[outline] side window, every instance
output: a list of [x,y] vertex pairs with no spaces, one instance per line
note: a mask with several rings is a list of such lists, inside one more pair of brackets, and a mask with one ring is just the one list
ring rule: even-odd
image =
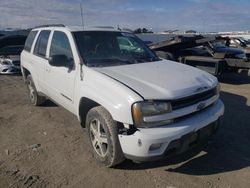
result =
[[45,31],[41,31],[37,40],[36,45],[34,50],[34,54],[45,57],[46,53],[47,46],[48,42],[49,34],[50,36],[50,31],[44,30]]
[[31,31],[28,36],[25,43],[24,48],[24,50],[28,51],[29,52],[30,52],[32,45],[38,31]]
[[62,32],[58,31],[55,31],[53,35],[52,41],[51,44],[49,57],[51,57],[55,55],[65,55],[68,59],[69,60],[73,61],[73,57],[72,52],[68,38],[66,34]]

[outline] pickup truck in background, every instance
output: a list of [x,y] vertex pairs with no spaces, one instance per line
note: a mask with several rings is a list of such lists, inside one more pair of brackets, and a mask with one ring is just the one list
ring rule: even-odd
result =
[[219,98],[220,86],[216,77],[193,67],[161,59],[137,37],[131,33],[118,30],[99,28],[91,28],[81,29],[66,27],[62,25],[52,25],[34,28],[30,33],[26,41],[24,49],[21,55],[21,68],[24,80],[27,86],[30,100],[33,105],[42,105],[46,99],[50,99],[77,116],[82,126],[86,127],[90,146],[96,160],[105,166],[111,167],[120,163],[126,158],[139,162],[161,159],[174,154],[179,154],[194,146],[214,133],[219,127],[220,119],[224,112],[223,102]]
[[224,36],[226,37],[221,37],[221,39],[225,40],[226,47],[227,46],[231,48],[236,48],[241,50],[244,51],[249,61],[250,59],[250,42],[242,37],[234,37]]

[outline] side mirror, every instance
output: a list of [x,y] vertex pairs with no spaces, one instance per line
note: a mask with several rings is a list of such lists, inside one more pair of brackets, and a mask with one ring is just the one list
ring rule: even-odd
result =
[[73,59],[69,59],[67,56],[63,55],[53,55],[53,56],[49,58],[49,63],[51,66],[60,67],[66,67],[70,69],[74,68],[73,67]]

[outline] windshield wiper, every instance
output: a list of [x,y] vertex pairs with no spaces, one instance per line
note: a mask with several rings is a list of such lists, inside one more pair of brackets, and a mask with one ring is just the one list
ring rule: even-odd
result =
[[[120,58],[116,58],[118,57],[114,58],[105,58],[91,59],[89,63],[87,63],[88,66],[95,67],[113,66],[132,64],[136,63],[138,62],[132,62],[128,60]],[[96,60],[98,61],[95,61]]]
[[110,60],[114,61],[118,62],[117,61],[127,64],[133,64],[137,62],[132,62],[127,59],[120,58],[118,57],[113,57],[115,58],[110,58]]
[[161,60],[157,57],[144,57],[140,56],[142,57],[138,57],[137,61],[141,63],[148,62],[152,62]]
[[149,57],[138,56],[137,58],[122,58],[118,57],[102,58],[94,58],[89,60],[89,63],[86,64],[89,66],[96,67],[113,66],[125,65],[132,64],[142,63],[149,62],[159,61],[160,60],[157,56]]

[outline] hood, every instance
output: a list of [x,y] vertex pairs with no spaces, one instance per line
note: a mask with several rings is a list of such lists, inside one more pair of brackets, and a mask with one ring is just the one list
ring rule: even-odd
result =
[[107,67],[99,68],[94,68],[95,70],[115,79],[131,88],[141,95],[145,99],[175,99],[184,97],[189,96],[201,91],[202,89],[206,90],[213,87],[217,86],[217,78],[205,72],[190,66],[185,65],[170,61],[166,60],[161,60],[161,61],[128,65]]

